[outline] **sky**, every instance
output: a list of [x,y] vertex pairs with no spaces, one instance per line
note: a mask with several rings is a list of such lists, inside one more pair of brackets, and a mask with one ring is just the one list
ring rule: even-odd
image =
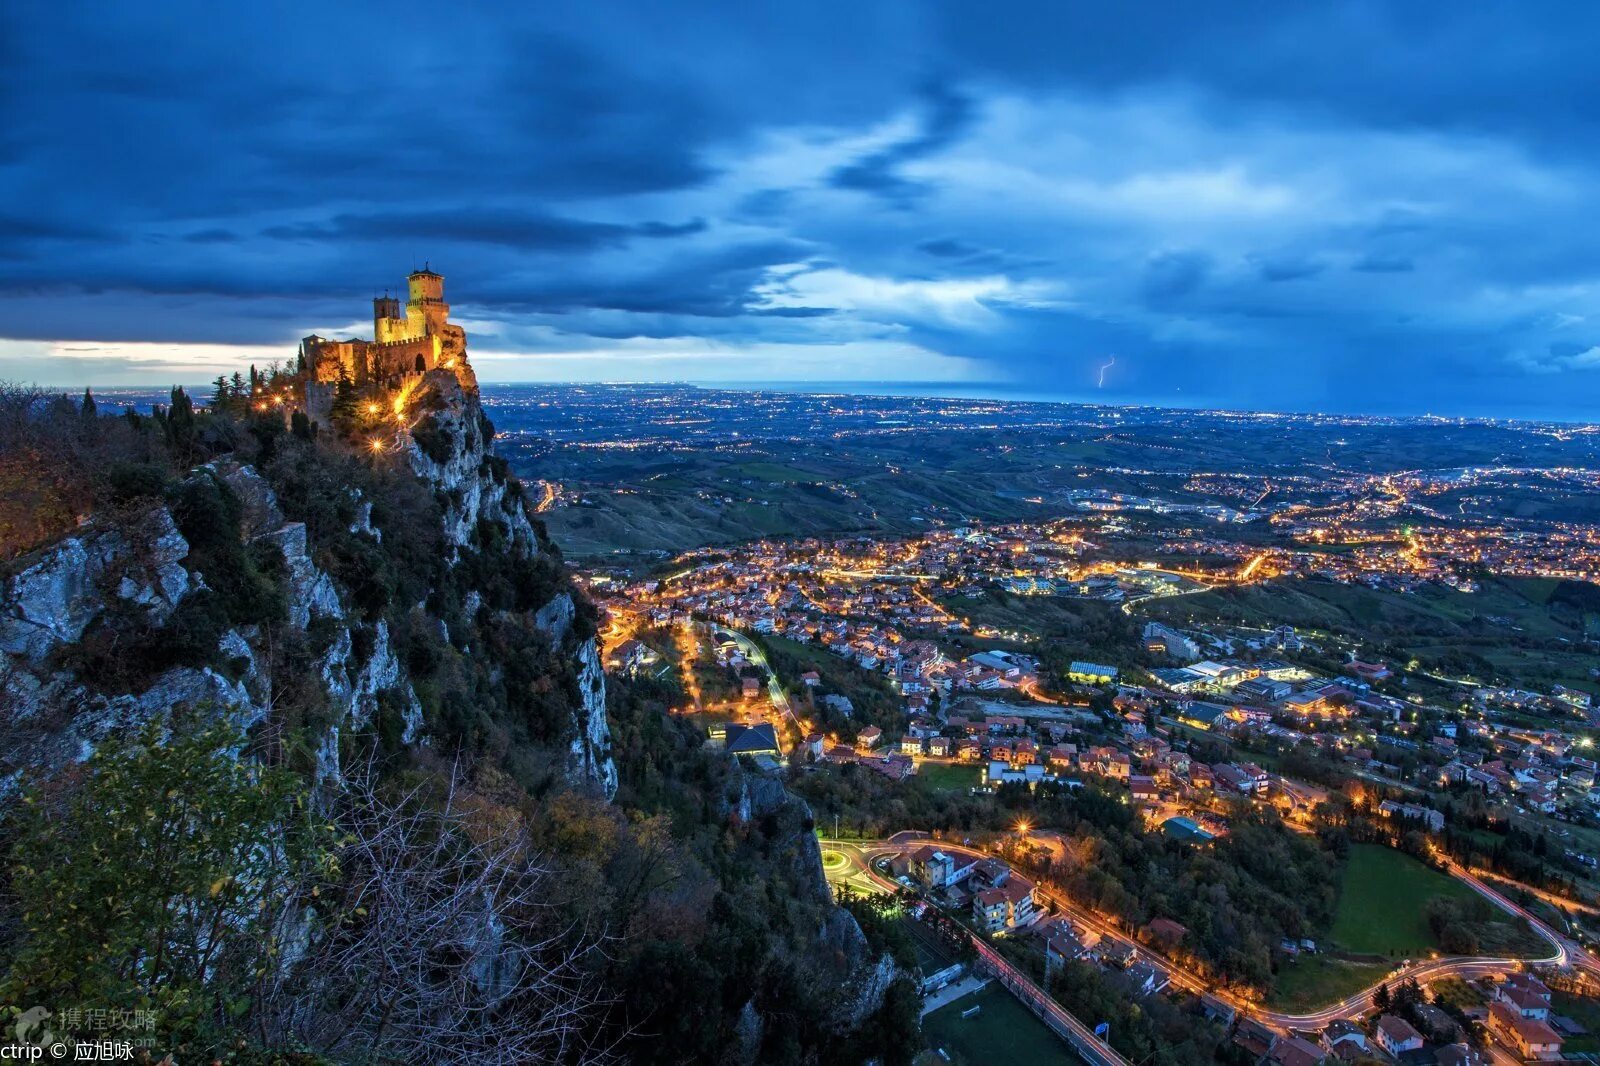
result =
[[206,381],[220,370],[290,358],[304,334],[371,336],[370,299],[425,263],[441,273],[483,381],[920,382],[952,391],[996,384],[1020,395],[1276,409],[1600,417],[1600,63],[1600,5],[1567,3],[1377,4],[958,2],[385,4],[13,1],[0,58],[0,379],[72,386]]

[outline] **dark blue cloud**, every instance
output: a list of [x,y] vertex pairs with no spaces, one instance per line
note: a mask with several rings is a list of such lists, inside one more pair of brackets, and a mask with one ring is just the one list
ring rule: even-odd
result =
[[[794,376],[795,352],[849,350],[857,366],[883,352],[885,376],[927,372],[1062,383],[1089,396],[1352,407],[1377,401],[1405,408],[1539,407],[1558,373],[1562,403],[1600,403],[1600,257],[1587,221],[1600,211],[1600,71],[1590,58],[1600,7],[1571,3],[1406,7],[1366,0],[1340,5],[1146,4],[1117,9],[1043,3],[791,5],[552,3],[488,12],[401,0],[382,5],[289,2],[222,9],[194,0],[84,6],[21,0],[0,42],[0,354],[6,370],[52,381],[116,366],[115,344],[288,346],[306,330],[360,329],[367,298],[425,259],[448,275],[450,297],[485,353],[528,355],[496,364],[506,376],[542,372],[538,356],[561,352],[568,375],[604,377],[604,360],[661,350],[749,353],[737,376]],[[1099,389],[1095,369],[1114,351],[1118,371]]]
[[921,91],[925,112],[919,116],[920,127],[917,132],[834,170],[828,179],[835,187],[877,194],[901,206],[908,206],[911,200],[929,190],[926,184],[907,179],[900,170],[904,165],[933,155],[955,142],[973,123],[976,111],[973,99],[940,82],[932,82]]

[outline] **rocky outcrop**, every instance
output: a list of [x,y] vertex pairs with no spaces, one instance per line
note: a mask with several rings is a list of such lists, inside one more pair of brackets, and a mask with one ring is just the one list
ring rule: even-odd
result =
[[407,445],[407,456],[411,469],[445,497],[445,536],[455,552],[469,545],[478,522],[489,519],[501,525],[516,550],[526,558],[541,552],[541,539],[527,514],[519,493],[512,491],[507,475],[492,462],[492,427],[482,409],[476,388],[465,388],[455,371],[437,370],[424,375],[408,403],[419,412]]
[[[254,625],[227,631],[207,665],[167,670],[128,692],[103,691],[102,679],[76,676],[64,655],[110,613],[158,631],[190,595],[208,586],[169,508],[154,503],[135,515],[92,520],[75,533],[23,562],[5,582],[0,603],[0,732],[0,795],[12,788],[22,767],[53,769],[87,758],[110,731],[160,718],[179,705],[217,707],[247,728],[265,719],[273,699],[272,681],[257,664],[271,660]],[[317,626],[315,671],[333,712],[317,736],[309,737],[318,784],[338,786],[340,738],[369,726],[382,701],[400,710],[402,744],[426,743],[425,714],[384,619],[363,622],[333,577],[315,563],[305,524],[287,519],[271,485],[250,466],[219,460],[189,475],[218,479],[239,503],[241,533],[253,550],[272,549],[282,558],[289,627],[308,633]],[[411,398],[432,436],[427,450],[412,439],[408,458],[413,471],[433,488],[445,512],[444,533],[453,558],[472,543],[481,522],[498,523],[508,550],[529,561],[550,549],[524,506],[520,488],[492,456],[492,430],[472,389],[453,371],[426,373]],[[612,796],[618,787],[605,706],[605,680],[593,634],[576,632],[577,607],[570,593],[559,592],[536,613],[536,624],[559,655],[570,655],[578,688],[566,765],[570,776]],[[384,530],[374,522],[372,503],[356,495],[351,532],[381,544]],[[478,612],[477,592],[468,597],[469,614]]]
[[[408,402],[427,414],[414,429],[407,453],[411,469],[433,487],[445,502],[445,535],[455,554],[471,544],[476,527],[483,521],[498,523],[513,551],[525,560],[549,550],[529,515],[525,502],[501,468],[493,461],[492,427],[482,409],[476,387],[466,386],[455,371],[438,370],[426,374]],[[567,771],[574,779],[589,782],[609,798],[615,795],[619,778],[611,754],[611,735],[605,707],[605,678],[593,634],[573,634],[576,606],[570,594],[558,593],[536,613],[535,623],[556,649],[567,649],[576,659],[579,703],[575,710],[574,734],[567,757]],[[470,613],[477,610],[476,596],[468,605]]]
[[93,525],[47,549],[7,581],[0,609],[0,652],[36,665],[61,645],[78,641],[87,629],[117,598],[142,609],[156,622],[163,622],[191,588],[190,576],[181,563],[190,550],[166,508],[156,508],[123,526]]

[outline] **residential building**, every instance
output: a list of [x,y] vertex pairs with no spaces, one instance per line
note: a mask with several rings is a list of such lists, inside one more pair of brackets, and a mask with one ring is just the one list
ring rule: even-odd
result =
[[1374,1036],[1378,1045],[1392,1055],[1399,1055],[1404,1052],[1422,1048],[1424,1041],[1422,1035],[1406,1020],[1395,1015],[1386,1014],[1379,1017],[1375,1025]]

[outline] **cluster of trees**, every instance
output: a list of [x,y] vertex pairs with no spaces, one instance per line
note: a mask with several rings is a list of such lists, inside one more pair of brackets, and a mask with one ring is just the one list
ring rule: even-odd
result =
[[1032,791],[1023,786],[1003,786],[993,794],[931,793],[912,782],[893,782],[869,770],[847,765],[830,774],[798,774],[792,786],[810,802],[819,820],[830,827],[837,816],[841,833],[876,838],[912,825],[957,834],[1005,833],[1020,820],[1063,836],[1065,854],[1036,849],[1016,853],[1018,863],[1058,885],[1073,899],[1115,916],[1131,929],[1158,917],[1172,918],[1190,930],[1178,950],[1202,970],[1230,983],[1265,988],[1271,981],[1275,950],[1283,937],[1315,937],[1332,920],[1341,856],[1338,843],[1290,831],[1273,812],[1242,806],[1234,813],[1231,833],[1201,850],[1143,828],[1140,816],[1119,792],[1045,784]]
[[[786,804],[741,823],[736,814],[739,795],[748,786],[737,763],[707,751],[695,725],[665,712],[683,699],[672,680],[643,676],[629,680],[613,678],[608,685],[615,754],[622,782],[613,808],[625,812],[630,826],[648,818],[671,830],[664,838],[670,873],[645,903],[646,920],[636,923],[615,950],[609,979],[626,1008],[615,1020],[619,1052],[636,1062],[717,1062],[734,1058],[777,1063],[909,1062],[918,1047],[918,998],[909,978],[894,981],[877,1010],[858,1018],[847,948],[825,931],[835,926],[833,901],[817,882],[812,822],[801,804]],[[915,960],[888,912],[872,901],[851,902],[873,953],[887,951],[905,964]]]
[[[822,731],[835,734],[847,741],[853,741],[858,731],[866,725],[877,725],[891,736],[904,729],[907,720],[900,701],[882,674],[863,670],[839,656],[826,652],[806,654],[809,649],[785,638],[756,635],[752,638],[763,648],[768,663],[790,692],[799,694],[813,703],[812,717]],[[853,714],[845,715],[812,698],[812,690],[800,682],[801,675],[813,669],[820,674],[822,691],[843,695],[851,701]]]
[[524,823],[464,792],[451,774],[353,779],[331,811],[320,810],[299,774],[248,758],[248,742],[212,707],[104,744],[90,760],[80,780],[34,785],[5,826],[7,937],[0,1003],[48,1005],[52,1033],[62,1040],[141,1039],[146,1031],[108,1033],[70,1007],[149,1011],[158,1055],[249,1064],[427,1060],[445,1046],[473,1061],[510,1063],[592,1059],[603,1005],[599,940],[591,930],[573,930],[545,900],[551,895],[552,872]]

